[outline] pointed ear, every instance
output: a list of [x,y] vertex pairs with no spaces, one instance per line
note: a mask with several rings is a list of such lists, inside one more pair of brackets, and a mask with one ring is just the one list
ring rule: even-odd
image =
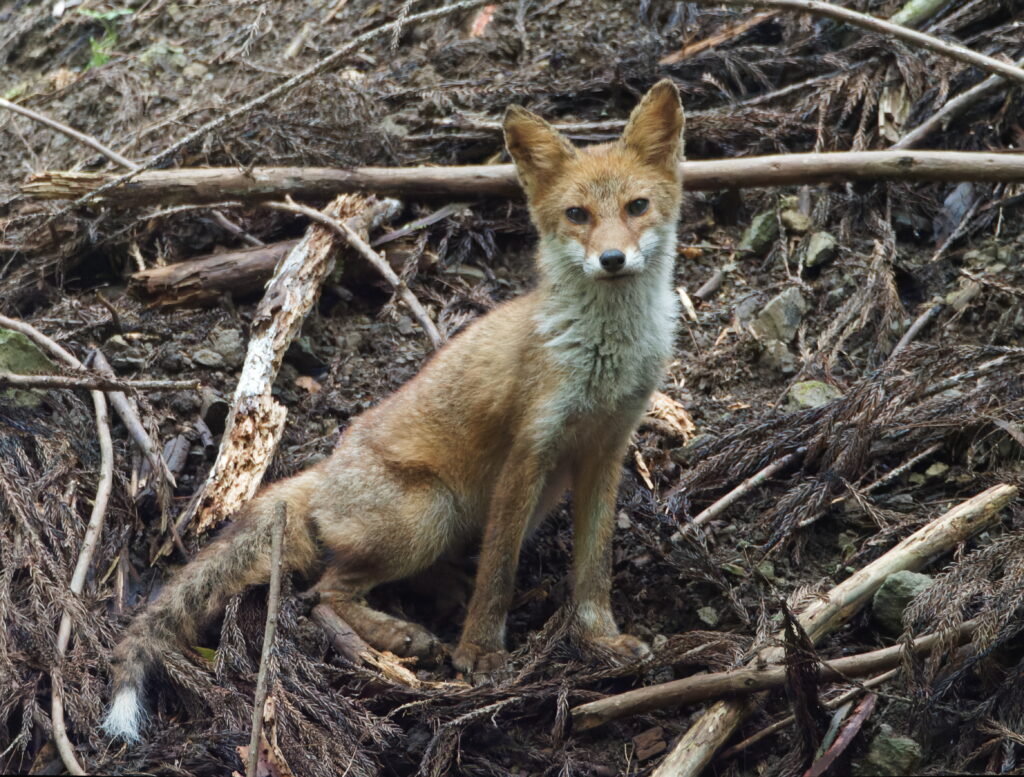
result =
[[518,105],[510,105],[506,111],[503,124],[505,143],[514,162],[528,198],[532,198],[550,177],[556,175],[569,160],[577,153],[568,140],[546,121]]
[[635,152],[645,163],[658,167],[668,168],[674,173],[683,155],[683,133],[685,120],[678,89],[670,79],[663,79],[653,86],[634,109],[624,130],[621,141],[625,146]]

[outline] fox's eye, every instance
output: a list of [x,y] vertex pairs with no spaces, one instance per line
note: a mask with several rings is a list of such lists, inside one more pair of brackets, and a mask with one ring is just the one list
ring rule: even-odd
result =
[[579,207],[570,207],[565,212],[566,217],[572,222],[576,224],[586,224],[589,220],[589,214],[586,209]]
[[649,200],[642,198],[638,198],[627,203],[626,208],[629,215],[635,217],[643,214],[648,210]]

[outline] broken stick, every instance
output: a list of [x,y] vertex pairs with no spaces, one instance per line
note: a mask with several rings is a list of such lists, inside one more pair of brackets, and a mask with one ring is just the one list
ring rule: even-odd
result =
[[[888,576],[898,571],[919,569],[933,556],[948,551],[961,542],[991,525],[1000,511],[1018,492],[1017,487],[1002,484],[990,488],[953,508],[905,539],[881,557],[848,578],[802,613],[797,620],[813,643],[852,618]],[[657,777],[696,777],[756,705],[751,698],[737,700],[719,701],[709,708],[682,737],[653,775]],[[778,663],[783,659],[783,648],[771,647],[762,650],[754,661]]]
[[[179,518],[176,527],[178,532],[198,514],[197,533],[203,533],[232,514],[254,495],[270,462],[283,430],[287,410],[271,396],[271,390],[285,352],[299,330],[305,317],[314,304],[322,283],[332,270],[337,246],[333,232],[316,223],[310,226],[305,235],[279,264],[256,311],[246,355],[217,457],[205,483]],[[341,195],[324,210],[333,219],[353,219],[349,226],[359,233],[382,211],[389,207],[389,203],[369,201],[359,195]],[[164,545],[160,553],[169,551],[169,545]]]

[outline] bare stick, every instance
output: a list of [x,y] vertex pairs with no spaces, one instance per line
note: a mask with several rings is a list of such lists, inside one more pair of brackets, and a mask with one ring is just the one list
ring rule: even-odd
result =
[[[51,128],[94,149],[113,162],[132,171],[137,171],[141,169],[139,165],[108,147],[95,138],[72,128],[47,116],[2,98],[0,98],[0,108],[5,108]],[[262,245],[262,242],[226,218],[220,211],[214,210],[213,215],[215,221],[231,233],[236,235],[251,245]]]
[[[939,127],[945,125],[954,118],[962,113],[970,106],[998,88],[1006,86],[1006,81],[1002,76],[992,75],[973,87],[946,102],[935,114],[912,130],[908,132],[889,148],[894,150],[911,148],[919,143]],[[1016,63],[1019,67],[1024,65],[1024,58],[1019,58]]]
[[279,501],[275,507],[276,513],[272,528],[269,590],[268,595],[268,609],[253,709],[252,724],[247,771],[247,777],[256,777],[260,741],[264,720],[264,706],[267,699],[269,684],[268,679],[271,655],[276,630],[280,598],[283,539],[288,518],[287,505],[284,501]]
[[198,390],[201,386],[200,381],[180,380],[136,380],[112,378],[87,374],[79,376],[75,375],[25,375],[7,372],[0,372],[0,387],[7,386],[22,388],[55,389],[81,389],[107,391],[164,390]]
[[[889,575],[898,571],[920,569],[932,556],[948,551],[962,541],[991,525],[1000,511],[1017,493],[1017,487],[1002,484],[993,487],[958,505],[913,534],[878,559],[851,576],[830,591],[826,597],[813,603],[799,617],[800,624],[813,643],[849,620],[872,595]],[[714,754],[756,706],[754,699],[716,701],[680,739],[667,757],[654,773],[654,777],[696,777],[710,761]],[[761,651],[755,661],[779,663],[783,656],[783,648],[771,647]]]
[[[91,391],[93,401],[101,456],[100,475],[90,517],[69,586],[71,593],[76,596],[81,594],[97,543],[101,534],[113,481],[113,450],[105,395],[100,391]],[[62,615],[58,630],[51,697],[51,717],[55,741],[62,760],[69,773],[76,775],[87,774],[78,761],[67,734],[64,714],[60,666],[64,658],[71,634],[71,619],[66,610]],[[24,322],[0,315],[0,326],[22,333],[38,345],[74,368],[82,369],[81,361],[53,340]]]
[[[578,706],[571,710],[574,730],[587,730],[622,717],[719,698],[728,695],[743,695],[780,687],[785,683],[787,667],[778,665],[760,669],[747,668],[708,674],[699,674],[673,681],[637,689]],[[898,667],[904,654],[904,645],[898,644],[889,647],[856,655],[821,662],[817,668],[818,679],[823,682],[859,677]],[[937,632],[917,638],[910,645],[914,653],[930,651],[945,635]],[[962,624],[958,636],[960,640],[968,639],[980,625],[976,619]]]
[[[401,197],[442,197],[460,200],[483,197],[522,197],[512,165],[468,165],[464,166],[391,168],[363,167],[350,169],[257,167],[245,170],[230,168],[188,168],[139,172],[130,188],[112,188],[120,180],[107,173],[48,171],[36,174],[20,187],[21,192],[32,199],[65,199],[94,195],[102,204],[123,208],[155,204],[166,205],[220,202],[225,200],[256,201],[290,196],[326,200],[341,192],[368,192]],[[1024,182],[1024,159],[1021,154],[984,152],[892,150],[790,154],[683,162],[681,169],[687,191],[887,180],[926,181]]]
[[51,128],[81,143],[90,147],[118,165],[133,170],[139,168],[135,163],[103,144],[95,138],[72,128],[45,115],[0,97],[0,107],[19,114]]
[[710,278],[695,292],[693,296],[704,302],[708,301],[712,296],[718,292],[722,285],[724,278],[724,272],[719,268],[714,271]]
[[[156,480],[156,490],[161,509],[161,529],[166,530],[172,495],[170,489],[176,487],[175,477],[168,467],[157,444],[143,425],[134,401],[120,391],[114,390],[106,392],[109,400],[124,423],[133,440],[149,463],[153,476]],[[93,361],[98,371],[110,378],[114,375],[113,371],[102,352],[97,347],[93,352]]]
[[357,36],[327,56],[266,92],[204,124],[147,161],[137,169],[109,181],[99,188],[82,195],[71,205],[52,217],[50,221],[63,216],[99,196],[137,177],[141,171],[150,169],[170,160],[180,151],[212,131],[288,92],[305,81],[325,71],[371,41],[390,34],[395,30],[438,19],[483,4],[487,0],[461,0],[450,5],[401,18]]
[[[823,707],[827,709],[835,709],[854,699],[864,691],[882,684],[899,674],[901,667],[896,667],[877,676],[869,679],[845,692],[823,703]],[[733,757],[765,738],[795,723],[796,719],[794,715],[788,715],[724,751],[720,754],[720,760],[725,760]]]
[[776,460],[745,480],[739,485],[704,510],[682,527],[682,532],[691,527],[701,526],[714,518],[751,490],[802,456],[807,447],[802,447]]
[[360,253],[388,282],[406,305],[425,331],[435,350],[442,346],[443,340],[431,318],[404,281],[395,272],[383,257],[378,254],[348,225],[314,209],[289,201],[285,203],[277,202],[269,202],[264,204],[267,208],[301,214],[333,230],[346,239],[349,245]]
[[945,309],[946,304],[941,302],[935,304],[930,307],[916,319],[899,341],[887,358],[887,361],[891,360],[913,341],[920,332],[935,318]]
[[992,57],[981,54],[958,44],[949,43],[931,35],[829,3],[816,0],[698,0],[702,5],[719,4],[776,8],[828,17],[842,22],[886,35],[982,69],[992,73],[997,73],[1024,85],[1024,69]]

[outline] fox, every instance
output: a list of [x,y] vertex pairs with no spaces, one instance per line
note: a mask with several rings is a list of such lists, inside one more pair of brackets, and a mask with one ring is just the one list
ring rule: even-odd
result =
[[489,311],[451,339],[399,390],[352,420],[329,457],[291,477],[264,487],[130,624],[111,658],[112,700],[103,725],[109,735],[134,743],[145,721],[145,682],[169,652],[186,650],[238,592],[269,580],[271,535],[278,503],[288,507],[282,554],[284,570],[318,580],[311,589],[373,647],[403,656],[432,657],[439,653],[440,641],[426,628],[369,607],[364,596],[377,585],[410,577],[479,547],[476,577],[451,665],[474,680],[492,677],[506,666],[506,617],[512,600],[519,555],[524,541],[571,488],[573,537],[570,610],[577,638],[601,647],[605,655],[643,656],[648,646],[618,628],[611,608],[612,540],[617,493],[629,442],[672,357],[678,316],[673,280],[682,187],[684,113],[677,87],[668,79],[656,83],[635,106],[618,140],[578,148],[544,119],[517,105],[507,107],[502,130],[539,237],[534,259],[538,278],[532,290]]

